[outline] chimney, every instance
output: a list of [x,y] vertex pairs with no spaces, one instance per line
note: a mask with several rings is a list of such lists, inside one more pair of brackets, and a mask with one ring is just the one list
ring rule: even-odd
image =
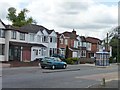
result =
[[73,29],[72,33],[75,35],[76,35],[76,31]]

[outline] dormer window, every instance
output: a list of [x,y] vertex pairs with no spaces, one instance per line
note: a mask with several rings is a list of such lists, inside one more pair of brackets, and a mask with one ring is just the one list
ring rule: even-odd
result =
[[48,36],[43,36],[43,42],[46,42],[47,44],[48,40]]
[[52,41],[52,37],[50,37],[50,41],[52,44],[53,39]]

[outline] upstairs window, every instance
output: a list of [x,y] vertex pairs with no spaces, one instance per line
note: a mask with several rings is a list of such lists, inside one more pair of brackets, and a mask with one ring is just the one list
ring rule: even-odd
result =
[[39,35],[37,35],[37,42],[41,42],[41,36]]
[[57,38],[55,37],[53,37],[53,43],[56,43],[57,42]]
[[60,44],[63,44],[63,38],[60,38]]
[[20,33],[20,40],[25,40],[25,33]]
[[86,42],[83,42],[83,47],[86,47]]
[[5,45],[1,44],[0,45],[0,55],[4,55]]
[[16,39],[17,32],[15,31],[11,31],[11,39]]
[[48,36],[43,36],[43,42],[46,42],[47,44],[48,40]]
[[53,41],[51,36],[50,39],[51,44]]
[[5,31],[0,29],[0,38],[5,38]]
[[50,37],[50,42],[52,43],[56,43],[57,42],[57,38],[55,37]]
[[30,41],[34,42],[34,34],[31,33],[30,36]]
[[65,39],[65,45],[68,45],[68,41],[69,40]]

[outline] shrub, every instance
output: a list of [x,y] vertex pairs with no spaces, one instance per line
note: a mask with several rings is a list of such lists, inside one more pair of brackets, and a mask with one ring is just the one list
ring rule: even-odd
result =
[[110,57],[109,59],[109,63],[112,63],[113,59],[113,57]]
[[114,57],[115,58],[111,57],[109,59],[109,63],[116,63],[117,61],[118,60]]
[[73,64],[78,63],[79,58],[67,58],[66,60],[67,64]]

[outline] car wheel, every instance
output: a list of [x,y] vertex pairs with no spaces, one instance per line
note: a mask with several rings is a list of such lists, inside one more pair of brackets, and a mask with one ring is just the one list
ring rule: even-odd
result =
[[41,66],[42,69],[46,68],[44,67],[46,66]]
[[66,65],[63,65],[64,70],[66,67]]
[[55,69],[55,65],[54,65],[50,68]]

